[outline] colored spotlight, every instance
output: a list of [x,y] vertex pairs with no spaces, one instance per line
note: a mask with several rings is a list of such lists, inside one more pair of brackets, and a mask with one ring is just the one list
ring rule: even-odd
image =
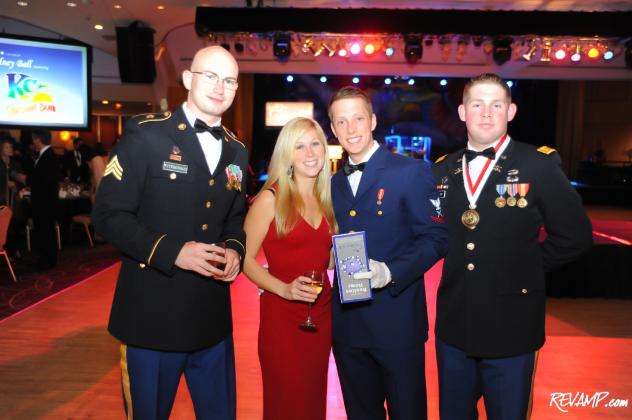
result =
[[604,53],[603,58],[605,60],[612,60],[610,59],[614,58],[614,52],[610,50],[609,50]]
[[371,43],[369,43],[365,45],[364,50],[365,54],[370,55],[372,55],[376,50],[375,46]]
[[394,54],[394,49],[393,47],[389,47],[387,48],[386,48],[385,52],[386,56],[390,57],[391,56]]
[[353,43],[350,49],[351,54],[356,55],[360,53],[361,49],[361,47],[359,43],[355,42],[356,43]]
[[587,53],[587,56],[592,59],[596,58],[599,56],[599,52],[598,48],[594,47],[590,47],[590,48]]
[[338,50],[338,55],[341,57],[346,57],[348,55],[348,51],[343,47]]
[[447,86],[448,82],[446,79],[441,79],[439,83],[442,86]]
[[558,60],[562,60],[566,58],[567,54],[565,50],[566,49],[561,48],[557,50],[556,50],[554,54],[555,59]]
[[412,85],[411,86],[415,84],[415,80],[412,78],[408,80],[408,85]]
[[288,75],[286,78],[287,82],[291,82],[289,83],[293,82],[294,78],[292,75]]
[[510,88],[512,88],[514,85],[513,81],[509,80],[507,81],[506,82],[507,86]]
[[320,78],[320,82],[322,83],[326,83],[328,79],[327,78],[326,76],[321,76]]
[[384,79],[384,83],[387,85],[390,85],[392,83],[392,79],[387,77],[387,78]]
[[354,84],[358,84],[360,80],[359,77],[354,77],[353,76],[352,81]]
[[571,61],[575,62],[579,62],[581,59],[581,50],[579,45],[576,45],[574,53],[570,56]]

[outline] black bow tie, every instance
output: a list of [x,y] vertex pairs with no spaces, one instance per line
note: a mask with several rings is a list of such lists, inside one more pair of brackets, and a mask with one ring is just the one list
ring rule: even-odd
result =
[[347,159],[342,168],[345,175],[348,176],[356,171],[358,171],[362,172],[365,168],[366,162],[355,165],[350,163]]
[[492,160],[495,158],[495,151],[493,147],[488,147],[490,148],[487,148],[482,151],[478,151],[467,149],[465,151],[466,162],[469,163],[470,161],[478,156],[482,156]]
[[205,122],[197,118],[194,124],[194,129],[196,133],[201,133],[206,131],[210,133],[218,140],[222,140],[224,135],[224,129],[220,126],[209,127]]

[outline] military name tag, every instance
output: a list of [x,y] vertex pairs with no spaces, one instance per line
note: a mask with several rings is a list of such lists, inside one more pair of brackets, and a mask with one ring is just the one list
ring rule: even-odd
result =
[[188,172],[188,165],[181,164],[170,162],[163,161],[162,169],[165,171],[175,172],[185,174],[189,173]]

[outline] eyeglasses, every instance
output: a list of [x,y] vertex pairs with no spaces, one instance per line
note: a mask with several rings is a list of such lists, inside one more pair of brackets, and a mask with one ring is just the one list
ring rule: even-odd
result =
[[195,74],[199,74],[203,76],[203,81],[211,85],[215,85],[221,80],[224,88],[231,90],[236,90],[238,87],[238,81],[234,78],[226,78],[222,79],[216,74],[210,71],[194,71],[190,70],[190,72]]

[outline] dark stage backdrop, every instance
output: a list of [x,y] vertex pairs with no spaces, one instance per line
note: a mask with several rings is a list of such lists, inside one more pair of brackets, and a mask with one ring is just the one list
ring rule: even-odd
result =
[[[406,136],[426,136],[432,139],[431,160],[463,147],[466,140],[465,126],[458,117],[457,108],[461,101],[462,90],[467,79],[448,79],[448,86],[441,86],[438,78],[415,78],[415,84],[410,86],[405,78],[393,79],[389,86],[384,83],[384,76],[362,76],[358,87],[367,90],[371,96],[378,123],[374,136],[379,141],[391,133]],[[292,83],[287,82],[286,75],[267,75],[255,75],[253,137],[251,156],[251,166],[257,174],[265,171],[280,128],[265,128],[265,102],[270,101],[310,101],[314,103],[314,117],[323,127],[330,143],[338,144],[331,131],[327,111],[327,103],[334,92],[341,87],[352,84],[352,76],[329,76],[326,83],[320,83],[320,75],[295,75]],[[558,81],[536,80],[515,80],[512,89],[513,100],[518,106],[518,114],[509,127],[510,136],[518,140],[537,145],[548,145],[555,148],[555,128],[558,87]]]

